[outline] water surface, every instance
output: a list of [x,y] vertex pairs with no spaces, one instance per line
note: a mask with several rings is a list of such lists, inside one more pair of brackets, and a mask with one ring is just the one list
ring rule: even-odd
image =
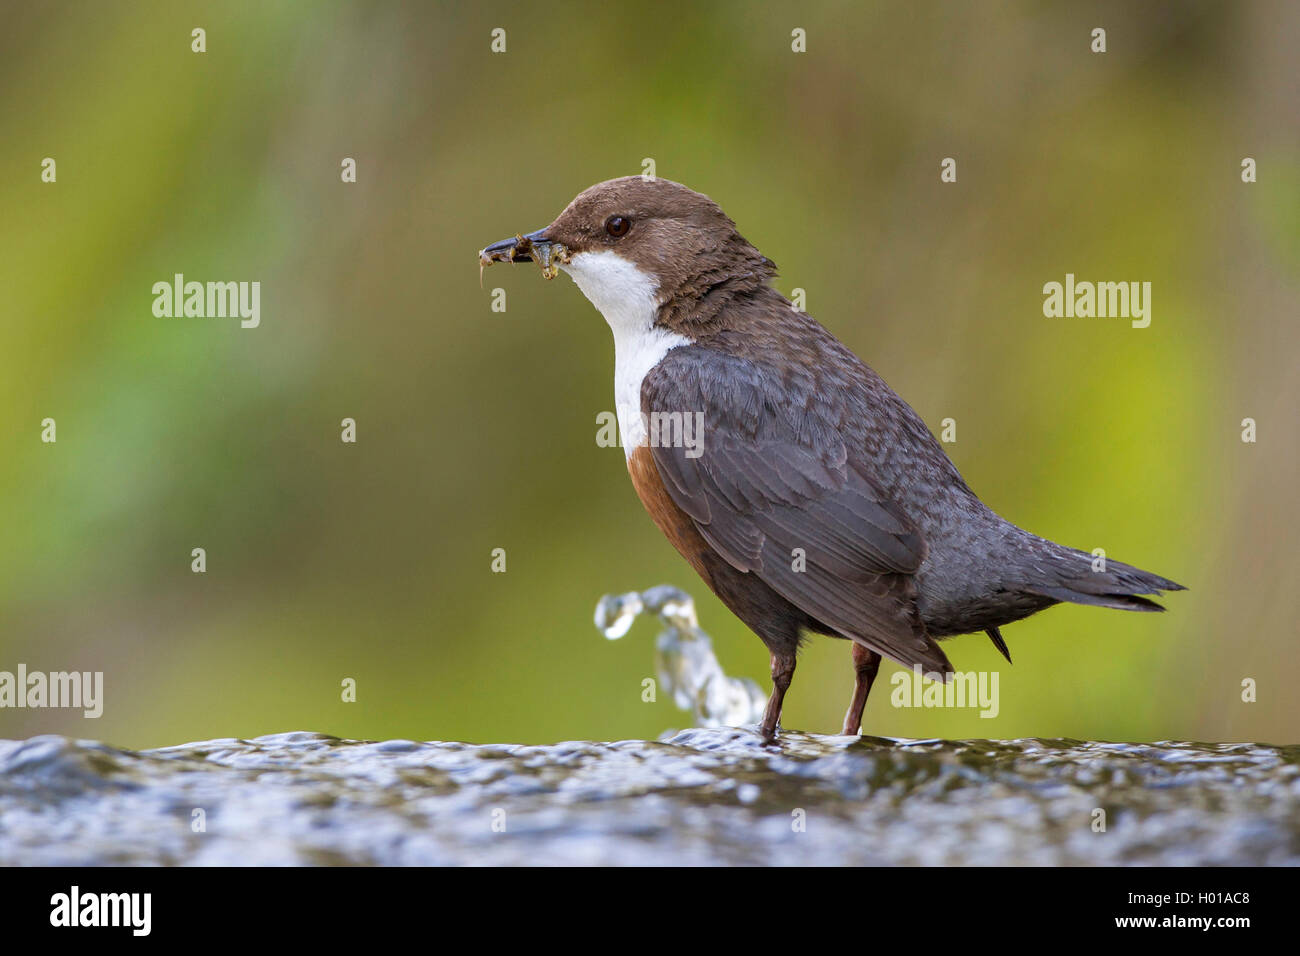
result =
[[[772,747],[746,729],[691,729],[663,741],[575,742],[544,746],[355,741],[299,731],[247,740],[221,739],[141,752],[54,736],[0,742],[0,864],[1042,864],[1300,864],[1300,748],[1253,744],[1105,743],[1066,740],[916,741],[789,734]],[[1094,831],[1097,809],[1105,811],[1105,832]]]

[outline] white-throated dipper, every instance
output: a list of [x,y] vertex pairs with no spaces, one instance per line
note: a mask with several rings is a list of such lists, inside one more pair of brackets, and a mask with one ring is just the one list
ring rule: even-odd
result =
[[[1145,595],[1183,587],[1160,576],[1041,539],[1002,519],[976,497],[918,415],[848,348],[769,285],[776,266],[740,235],[731,219],[711,199],[676,183],[633,176],[603,182],[584,191],[545,229],[494,243],[480,252],[480,263],[538,261],[547,279],[564,269],[611,326],[615,343],[615,397],[628,469],[637,494],[657,526],[726,606],[761,638],[770,652],[773,690],[758,730],[773,739],[804,631],[850,639],[857,682],[842,732],[855,735],[882,656],[946,679],[953,669],[935,639],[984,631],[1010,661],[999,628],[1062,601],[1145,612],[1164,609]],[[659,423],[701,422],[693,441],[681,441],[684,429],[657,428]]]

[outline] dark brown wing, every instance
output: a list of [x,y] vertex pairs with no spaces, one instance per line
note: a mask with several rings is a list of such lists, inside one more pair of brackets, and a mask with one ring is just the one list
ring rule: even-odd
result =
[[817,621],[906,666],[948,674],[952,668],[921,622],[912,575],[925,558],[925,542],[919,530],[879,489],[840,438],[825,395],[816,404],[788,394],[774,369],[720,352],[695,346],[674,348],[643,380],[641,395],[643,413],[665,423],[702,413],[700,445],[692,448],[671,427],[652,430],[651,455],[670,497],[691,518],[706,541],[736,569],[753,574]]

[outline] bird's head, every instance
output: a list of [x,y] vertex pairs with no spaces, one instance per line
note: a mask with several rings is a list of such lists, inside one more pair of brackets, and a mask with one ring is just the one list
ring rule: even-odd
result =
[[617,315],[635,306],[639,312],[651,301],[657,313],[667,311],[676,322],[707,319],[716,311],[708,308],[710,294],[724,288],[730,296],[747,287],[760,288],[775,274],[775,266],[739,234],[734,224],[713,200],[672,181],[631,176],[599,183],[579,194],[551,224],[535,232],[494,243],[479,252],[481,266],[499,262],[537,261],[548,279],[560,269],[570,274],[583,292],[613,325]]

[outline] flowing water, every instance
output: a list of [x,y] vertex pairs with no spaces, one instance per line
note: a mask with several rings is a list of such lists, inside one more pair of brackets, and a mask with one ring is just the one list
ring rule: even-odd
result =
[[[1116,744],[1064,740],[914,741],[787,734],[778,746],[766,746],[749,730],[694,729],[665,741],[579,742],[542,746],[348,741],[308,732],[212,741],[137,753],[53,736],[0,743],[0,864],[289,864],[293,863],[470,864],[1300,864],[1300,749],[1243,744]],[[1094,830],[1098,810],[1105,811],[1105,832]]]
[[685,594],[664,588],[603,599],[596,623],[609,638],[622,637],[640,612],[654,613],[663,624],[656,651],[661,684],[700,726],[658,741],[574,742],[543,746],[406,741],[364,742],[304,732],[207,741],[139,753],[53,735],[0,743],[0,864],[998,864],[1300,864],[1300,747],[1173,742],[1142,744],[1030,739],[999,741],[898,740],[785,733],[776,745],[764,744],[753,732],[724,725],[753,723],[764,699],[757,685],[725,676]]

